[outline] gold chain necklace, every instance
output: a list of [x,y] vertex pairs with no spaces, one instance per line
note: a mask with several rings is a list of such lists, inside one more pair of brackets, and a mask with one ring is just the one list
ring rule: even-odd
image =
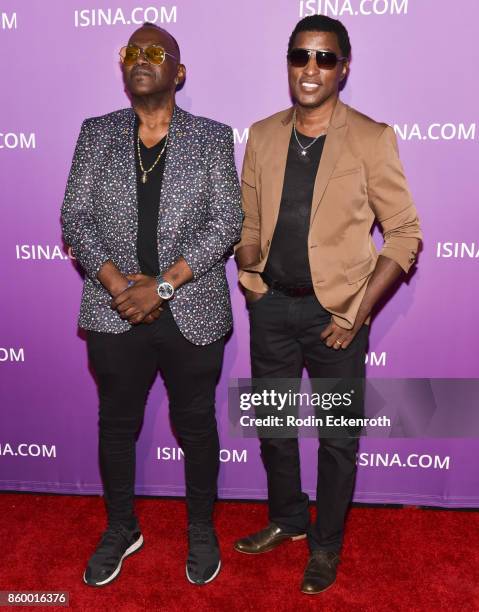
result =
[[168,130],[165,143],[159,154],[153,164],[149,169],[145,169],[142,162],[140,148],[140,141],[139,130],[138,128],[137,145],[137,149],[139,161],[140,168],[142,172],[141,180],[144,185],[147,181],[147,176],[155,167],[159,161],[166,148],[168,141],[169,134],[169,130]]

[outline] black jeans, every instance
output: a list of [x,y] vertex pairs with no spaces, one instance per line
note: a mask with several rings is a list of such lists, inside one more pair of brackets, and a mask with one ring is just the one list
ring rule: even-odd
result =
[[97,379],[100,403],[99,410],[99,459],[109,523],[134,524],[135,445],[143,420],[144,410],[149,390],[159,369],[162,374],[168,393],[170,417],[185,456],[186,497],[189,522],[210,522],[217,491],[217,478],[219,467],[219,445],[215,413],[215,390],[222,363],[224,348],[224,337],[207,346],[196,346],[184,338],[176,324],[169,308],[165,308],[159,319],[150,324],[141,324],[124,333],[116,334],[87,331],[88,356]]
[[[320,338],[321,333],[331,320],[331,314],[323,308],[315,296],[292,298],[270,288],[266,296],[249,305],[251,338],[252,378],[300,378],[305,365],[311,378],[365,378],[365,360],[369,328],[364,324],[348,348],[337,350],[327,347]],[[308,496],[301,491],[300,458],[297,438],[261,438],[261,452],[267,473],[269,508],[269,519],[290,532],[308,532],[308,541],[311,549],[319,548],[324,550],[340,552],[342,544],[345,518],[353,493],[356,469],[357,438],[322,438],[319,446],[318,459],[316,504],[318,509],[316,525],[310,526],[308,507]]]

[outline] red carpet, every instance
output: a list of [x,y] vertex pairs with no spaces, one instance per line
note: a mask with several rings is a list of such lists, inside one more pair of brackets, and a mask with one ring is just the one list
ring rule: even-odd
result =
[[[0,590],[64,590],[70,592],[70,607],[77,610],[114,611],[154,610],[169,611],[183,610],[208,611],[291,611],[295,610],[350,611],[479,611],[479,512],[419,510],[415,509],[352,508],[349,518],[342,563],[336,584],[324,594],[309,596],[300,594],[299,586],[307,556],[306,542],[291,543],[258,557],[242,555],[232,549],[235,538],[264,526],[267,517],[265,504],[223,502],[217,505],[216,523],[222,551],[223,567],[217,579],[205,587],[195,587],[186,581],[184,570],[186,550],[184,505],[181,501],[150,499],[138,499],[137,508],[145,539],[144,549],[126,561],[119,579],[105,588],[97,589],[85,586],[81,579],[85,563],[97,542],[103,528],[104,515],[102,498],[86,497],[2,493],[0,497],[1,528]],[[60,608],[31,607],[32,610]]]

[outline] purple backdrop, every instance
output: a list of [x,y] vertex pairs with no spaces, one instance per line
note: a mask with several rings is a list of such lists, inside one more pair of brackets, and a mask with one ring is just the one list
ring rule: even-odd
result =
[[[184,109],[234,126],[240,169],[249,124],[289,105],[284,54],[290,32],[299,18],[317,11],[341,18],[349,29],[353,47],[352,71],[342,100],[375,118],[396,126],[401,155],[422,222],[425,243],[417,271],[378,315],[372,326],[368,367],[369,377],[478,377],[475,305],[477,301],[478,213],[474,206],[477,169],[477,86],[470,69],[478,55],[475,32],[479,11],[477,0],[462,0],[454,9],[454,44],[449,37],[451,13],[439,9],[438,0],[245,0],[241,2],[180,0],[163,4],[123,2],[32,0],[28,3],[4,0],[0,9],[0,53],[4,60],[0,126],[2,311],[0,341],[1,408],[0,423],[0,489],[81,493],[100,492],[96,445],[97,407],[96,388],[87,366],[86,347],[76,328],[82,280],[63,248],[58,215],[74,147],[82,120],[127,106],[116,52],[144,19],[162,24],[178,38],[189,76],[177,100]],[[408,503],[444,506],[479,506],[478,439],[362,440],[355,501]],[[228,344],[216,401],[222,446],[221,498],[264,498],[265,478],[256,441],[228,438],[226,397],[229,378],[249,377],[248,320],[237,285],[235,266],[230,260],[228,270],[234,305],[235,333]],[[170,431],[164,390],[159,380],[150,394],[143,431],[138,446],[138,494],[183,494],[183,464]],[[317,443],[310,439],[302,442],[304,489],[314,491]]]

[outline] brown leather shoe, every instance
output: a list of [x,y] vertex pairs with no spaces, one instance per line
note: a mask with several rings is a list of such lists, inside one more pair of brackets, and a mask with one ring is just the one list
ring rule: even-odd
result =
[[236,542],[234,546],[235,550],[247,554],[260,554],[272,550],[284,542],[305,539],[306,533],[295,534],[286,532],[274,523],[270,523],[267,527],[258,532],[241,539]]
[[311,555],[305,570],[301,590],[305,594],[317,594],[326,590],[333,585],[336,579],[337,567],[340,561],[339,555],[334,552],[320,550],[316,550]]

